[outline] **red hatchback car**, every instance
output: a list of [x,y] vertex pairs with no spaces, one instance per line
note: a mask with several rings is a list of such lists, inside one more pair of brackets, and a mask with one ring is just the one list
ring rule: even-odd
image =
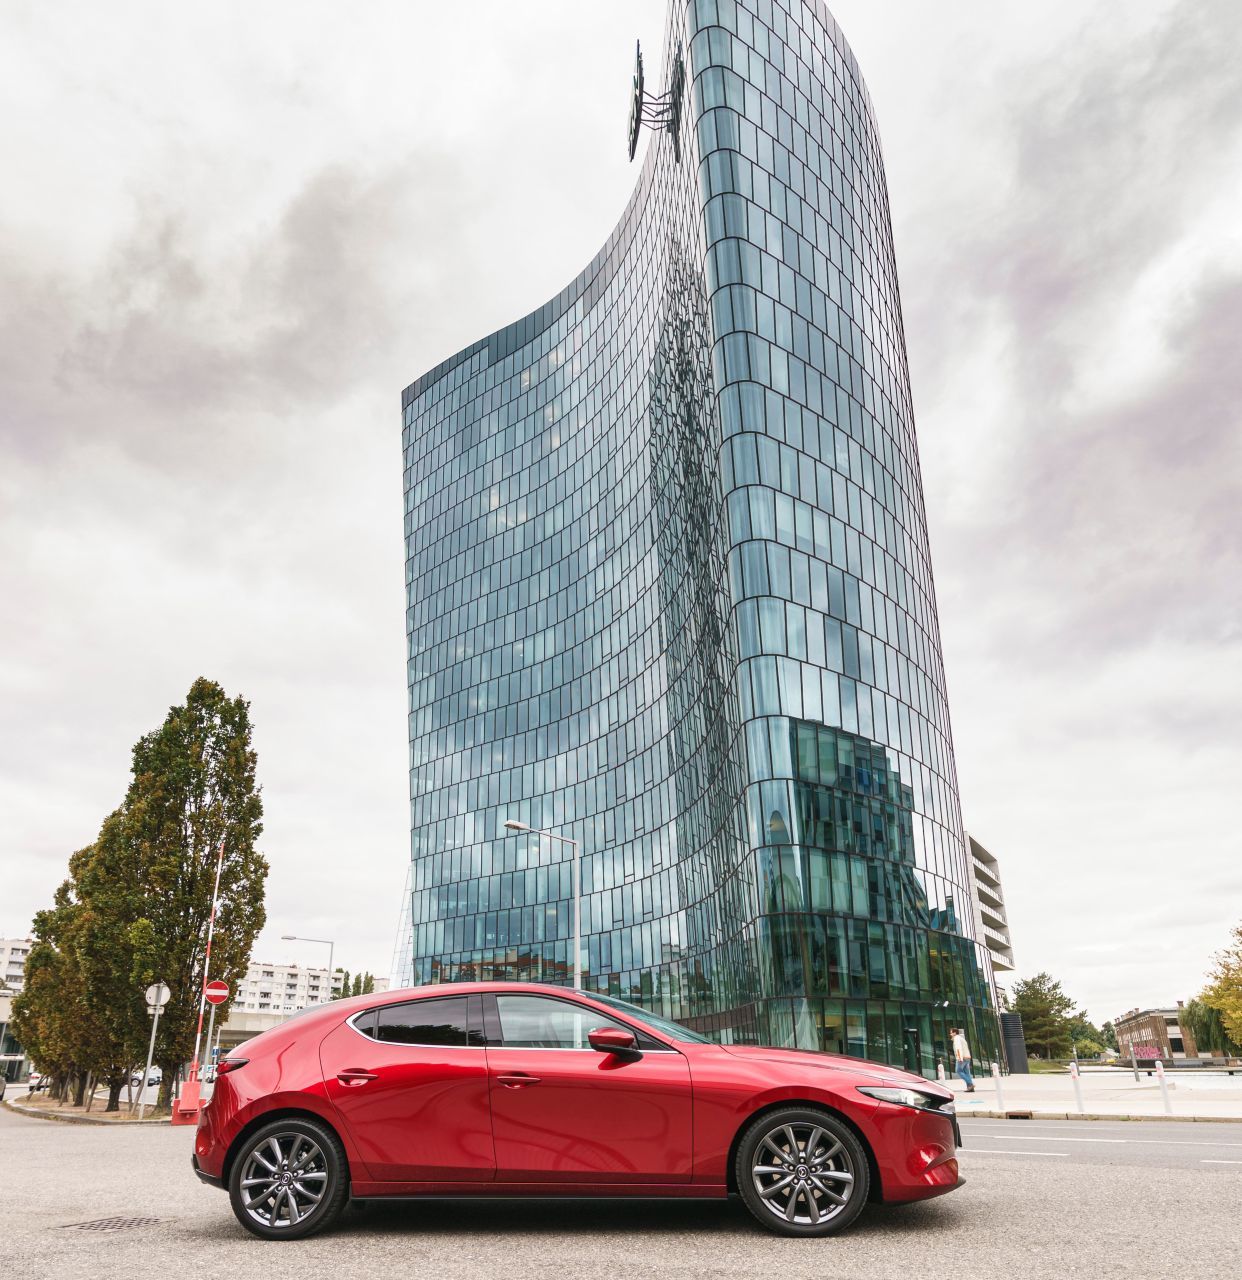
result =
[[873,1200],[899,1202],[933,1197],[962,1185],[955,1153],[960,1140],[950,1091],[911,1074],[867,1061],[815,1052],[712,1043],[678,1024],[609,997],[535,984],[479,983],[428,987],[349,999],[313,1008],[240,1047],[220,1063],[213,1096],[201,1110],[192,1164],[200,1180],[227,1189],[241,1225],[262,1238],[300,1238],[331,1225],[349,1199],[422,1196],[724,1197],[736,1191],[761,1224],[784,1235],[819,1236],[842,1230]]

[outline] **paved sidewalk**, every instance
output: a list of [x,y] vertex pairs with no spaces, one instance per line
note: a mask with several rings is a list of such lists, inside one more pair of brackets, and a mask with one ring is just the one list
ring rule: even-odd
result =
[[1069,1074],[1003,1076],[1000,1085],[1004,1105],[998,1097],[996,1082],[990,1075],[976,1075],[976,1091],[970,1095],[956,1077],[945,1082],[956,1094],[959,1115],[1003,1115],[1015,1112],[1031,1112],[1040,1117],[1070,1117],[1095,1116],[1114,1119],[1242,1120],[1242,1077],[1170,1071],[1166,1076],[1168,1110],[1157,1079],[1141,1070],[1137,1084],[1130,1070],[1087,1068],[1080,1074],[1081,1109]]

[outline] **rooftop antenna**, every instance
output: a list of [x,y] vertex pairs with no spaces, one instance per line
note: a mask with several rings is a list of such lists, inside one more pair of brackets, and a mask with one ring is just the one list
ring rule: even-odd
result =
[[635,158],[640,131],[644,126],[656,130],[666,130],[672,137],[675,158],[679,164],[681,157],[680,130],[685,79],[685,67],[680,41],[677,47],[670,81],[663,94],[646,94],[641,43],[636,41],[636,55],[628,133],[628,153],[631,161]]

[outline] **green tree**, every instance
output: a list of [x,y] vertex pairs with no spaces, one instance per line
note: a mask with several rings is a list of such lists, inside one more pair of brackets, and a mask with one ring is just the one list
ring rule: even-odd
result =
[[1220,1010],[1207,1003],[1203,994],[1186,1002],[1181,1012],[1182,1023],[1190,1032],[1199,1051],[1220,1054],[1224,1056],[1242,1056],[1242,1046],[1231,1037],[1226,1029]]
[[1118,1046],[1114,1024],[1110,1021],[1107,1021],[1101,1025],[1101,1032],[1105,1047],[1117,1051]]
[[125,831],[126,815],[120,809],[106,819],[94,844],[72,856],[67,887],[79,906],[71,939],[86,1001],[98,1030],[89,1067],[108,1087],[107,1111],[118,1110],[120,1094],[135,1063],[145,1058],[150,1023],[143,994],[147,983],[143,959],[147,950],[144,932],[133,927],[146,910],[146,888],[129,873],[129,848]]
[[1040,1051],[1047,1059],[1069,1055],[1072,1043],[1071,1029],[1076,1011],[1074,1002],[1063,990],[1061,984],[1044,971],[1032,978],[1016,982],[1013,986],[1011,1000],[1013,1010],[1021,1016],[1026,1041],[1029,1046]]
[[363,981],[360,994],[370,994],[374,993],[374,976],[369,972],[367,972]]
[[1230,944],[1216,956],[1213,969],[1209,976],[1211,981],[1199,998],[1206,1004],[1218,1012],[1225,1032],[1234,1044],[1242,1044],[1242,924],[1232,931]]
[[35,919],[35,941],[25,963],[23,989],[13,998],[11,1029],[39,1070],[51,1078],[49,1093],[60,1096],[77,1069],[76,1002],[73,997],[74,979],[70,959],[48,939],[47,918],[51,912],[40,912]]
[[161,1105],[168,1105],[176,1070],[193,1052],[218,849],[224,847],[209,978],[235,985],[246,969],[253,940],[265,922],[264,894],[268,863],[255,847],[262,830],[262,809],[247,701],[228,697],[217,683],[201,678],[192,685],[184,705],[172,707],[162,725],[134,745],[131,783],[123,807],[123,828],[117,848],[123,865],[113,869],[124,877],[132,909],[126,932],[137,989],[157,980],[167,983],[172,994],[161,1018],[155,1057],[162,1069]]
[[[351,993],[351,986],[350,988],[351,976],[349,971],[338,968],[334,972],[342,974],[340,989],[340,996],[335,998],[347,998]],[[332,984],[330,984],[329,998],[334,998],[332,993]]]

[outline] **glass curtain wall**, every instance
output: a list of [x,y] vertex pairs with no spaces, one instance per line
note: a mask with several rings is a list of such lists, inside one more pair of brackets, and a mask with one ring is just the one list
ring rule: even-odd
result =
[[564,844],[503,829],[510,818],[581,842],[584,986],[634,1001],[721,1039],[832,1049],[934,1073],[952,1024],[964,1024],[982,1062],[997,1054],[991,971],[973,924],[884,174],[872,110],[852,52],[819,0],[673,0],[663,66],[684,60],[686,80],[678,148],[666,131],[651,136],[635,192],[621,221],[591,265],[553,301],[429,371],[403,393],[411,810],[411,879],[397,979],[417,983],[498,978],[568,982],[572,968],[572,870]]

